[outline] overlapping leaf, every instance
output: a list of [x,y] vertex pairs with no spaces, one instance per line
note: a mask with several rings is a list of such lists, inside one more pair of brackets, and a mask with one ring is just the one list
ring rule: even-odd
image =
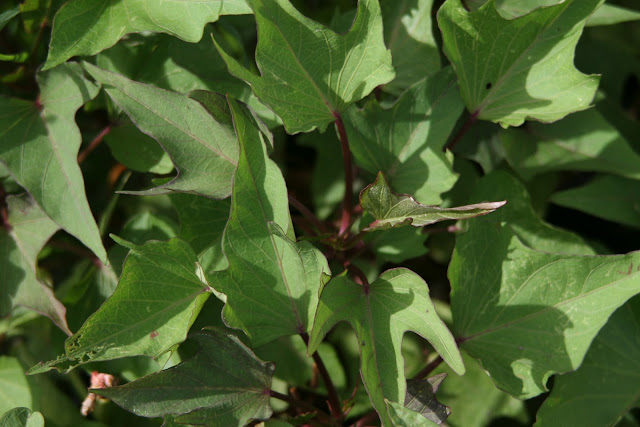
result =
[[379,173],[375,182],[366,187],[361,193],[360,199],[363,209],[371,214],[376,219],[364,230],[380,230],[407,225],[412,225],[416,227],[420,227],[444,220],[461,219],[469,218],[490,213],[504,205],[505,201],[497,202],[482,203],[452,208],[441,208],[434,206],[427,206],[419,203],[409,195],[399,195],[392,193],[383,173]]
[[393,425],[385,401],[404,402],[406,389],[403,360],[400,346],[405,331],[411,330],[426,338],[456,372],[464,373],[464,366],[453,337],[437,314],[430,299],[427,284],[416,274],[406,269],[400,268],[384,272],[374,283],[364,286],[354,283],[343,274],[333,279],[323,288],[310,338],[309,353],[314,352],[323,338],[336,323],[343,321],[349,322],[354,329],[357,336],[361,362],[361,375],[372,403],[385,425]]
[[636,297],[615,312],[593,342],[581,366],[577,371],[556,378],[552,393],[545,401],[538,412],[535,426],[576,425],[615,425],[630,408],[637,405],[640,388],[638,377],[640,370],[640,300]]
[[244,0],[213,0],[191,1],[169,0],[159,2],[152,0],[77,0],[65,4],[55,16],[49,53],[44,69],[52,68],[62,63],[71,57],[81,55],[93,55],[113,45],[126,34],[130,33],[148,31],[168,33],[189,42],[200,41],[205,23],[216,21],[222,15],[251,13]]
[[411,379],[407,381],[407,393],[404,404],[405,407],[412,410],[439,425],[445,422],[451,411],[451,410],[437,400],[436,393],[448,374],[439,374],[427,379]]
[[81,135],[74,121],[76,112],[82,105],[96,96],[100,88],[85,78],[79,65],[70,63],[55,70],[38,74],[38,81],[41,91],[39,101],[35,103],[17,99],[0,97],[0,162],[4,163],[14,177],[33,197],[50,218],[92,250],[103,262],[107,262],[106,253],[96,224],[87,201],[82,174],[77,162],[77,156],[81,141]]
[[37,411],[32,411],[28,408],[24,407],[19,407],[9,410],[0,417],[0,426],[5,427],[44,427],[45,421],[41,413]]
[[442,149],[463,109],[452,68],[446,68],[429,78],[414,85],[401,96],[391,109],[383,108],[375,101],[370,102],[364,109],[350,108],[345,114],[345,127],[356,164],[373,175],[381,171],[385,172],[396,191],[410,194],[427,204],[438,204],[442,202],[440,194],[451,189],[456,180],[456,175],[452,169],[453,156],[449,153],[443,153]]
[[529,118],[546,122],[558,120],[570,113],[586,109],[593,99],[599,80],[598,76],[587,76],[575,69],[573,62],[574,50],[586,20],[596,8],[602,4],[604,0],[567,0],[555,6],[537,9],[526,15],[512,20],[506,20],[497,13],[494,0],[490,0],[475,12],[468,12],[464,7],[461,0],[447,0],[438,13],[438,21],[442,31],[444,50],[457,73],[462,97],[469,111],[478,118],[498,122],[504,126],[517,126]]
[[107,360],[138,355],[158,357],[185,339],[188,331],[209,294],[209,286],[201,281],[202,274],[193,251],[187,243],[176,237],[166,242],[151,241],[139,246],[117,239],[121,243],[131,249],[124,266],[116,291],[84,324],[65,344],[65,354],[54,361],[39,364],[30,369],[30,373],[39,373],[55,368],[68,370],[78,365],[92,361]]
[[497,386],[519,398],[528,398],[546,391],[546,382],[550,375],[574,370],[579,367],[593,339],[612,313],[634,295],[640,292],[640,253],[611,256],[583,256],[540,252],[526,247],[514,233],[508,222],[498,222],[490,216],[470,222],[468,231],[457,237],[456,247],[449,269],[452,291],[451,297],[455,331],[462,341],[462,348],[478,360],[489,373]]
[[206,328],[190,336],[199,343],[200,349],[194,357],[172,368],[148,376],[122,386],[92,391],[111,399],[119,405],[138,415],[149,417],[159,417],[167,415],[177,416],[175,421],[181,424],[192,424],[224,427],[234,425],[244,425],[251,419],[268,419],[272,412],[269,406],[269,393],[274,365],[260,360],[232,334],[218,328]]
[[211,275],[209,281],[212,287],[225,295],[224,320],[230,327],[242,329],[251,339],[254,346],[260,346],[280,336],[306,332],[310,329],[318,298],[318,290],[324,281],[323,275],[331,273],[323,254],[307,242],[296,243],[291,240],[293,233],[288,207],[288,198],[284,179],[277,165],[266,156],[266,148],[260,137],[260,133],[247,110],[234,101],[230,101],[236,130],[241,146],[241,152],[234,182],[231,206],[231,214],[223,235],[223,250],[229,262],[229,269]]
[[377,0],[363,0],[359,2],[357,14],[351,30],[342,36],[302,15],[286,0],[247,0],[254,12],[258,28],[258,43],[256,51],[256,61],[261,72],[261,77],[248,70],[218,47],[232,74],[248,82],[259,99],[271,108],[282,118],[286,130],[290,133],[307,132],[317,127],[322,131],[335,120],[336,114],[342,112],[352,103],[364,97],[377,86],[391,81],[395,75],[391,63],[391,56],[384,46],[380,8]]
[[33,201],[29,196],[7,196],[8,217],[10,229],[0,228],[0,263],[2,274],[2,285],[0,292],[0,315],[5,316],[10,314],[14,306],[21,305],[39,312],[49,317],[64,331],[70,335],[66,317],[66,309],[56,298],[51,287],[39,280],[37,272],[37,258],[42,248],[49,239],[59,228]]
[[392,425],[398,427],[434,427],[440,425],[418,413],[395,402],[387,401],[387,406],[390,418],[393,423]]
[[105,85],[105,90],[114,101],[128,114],[139,129],[156,139],[169,154],[179,172],[177,177],[168,183],[139,194],[158,194],[175,191],[193,193],[218,198],[225,198],[230,194],[232,181],[238,158],[238,145],[226,102],[221,96],[210,93],[197,92],[202,103],[183,95],[135,82],[117,74],[106,71],[85,62],[85,67],[92,76]]
[[24,374],[24,370],[17,358],[6,356],[0,356],[0,415],[15,407],[31,407],[32,403],[32,398],[28,383]]

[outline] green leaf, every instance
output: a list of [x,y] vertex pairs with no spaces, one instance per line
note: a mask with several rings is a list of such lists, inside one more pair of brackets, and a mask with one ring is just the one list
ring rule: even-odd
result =
[[445,422],[451,411],[451,410],[437,400],[435,395],[444,379],[447,377],[447,374],[439,374],[424,380],[411,379],[407,381],[407,393],[405,399],[404,406],[409,409],[417,413],[439,425]]
[[640,181],[614,176],[599,176],[583,186],[578,188],[558,192],[552,195],[551,201],[562,206],[582,211],[595,216],[636,228],[640,228]]
[[384,37],[393,59],[393,65],[396,71],[396,77],[390,82],[383,86],[384,90],[393,93],[398,94],[424,78],[433,74],[440,69],[440,54],[433,34],[431,12],[433,5],[433,0],[402,0],[398,1],[385,1],[381,3],[384,31]]
[[362,110],[355,107],[348,109],[345,115],[345,126],[355,161],[358,166],[373,174],[384,171],[397,191],[411,194],[428,204],[438,204],[442,202],[440,194],[449,190],[454,184],[457,177],[452,168],[453,156],[449,153],[443,153],[442,149],[463,109],[453,70],[449,67],[414,85],[399,98],[392,108],[382,108],[377,101],[372,101]]
[[[401,227],[393,230],[381,230],[375,233],[366,233],[363,240],[375,253],[377,258],[380,263],[387,262],[398,264],[408,259],[418,257],[427,253],[425,242],[429,235],[419,228],[411,227]],[[368,214],[364,219],[371,218]]]
[[408,225],[420,227],[444,220],[454,220],[470,218],[490,213],[504,205],[506,201],[482,203],[452,208],[442,208],[424,205],[417,202],[410,195],[399,195],[392,193],[384,174],[380,171],[375,182],[361,191],[360,202],[364,210],[371,213],[375,220],[364,231],[381,230]]
[[199,344],[200,349],[194,357],[170,369],[153,374],[122,386],[103,389],[92,389],[93,392],[109,398],[122,407],[138,415],[148,417],[160,417],[166,415],[179,415],[175,421],[181,424],[192,424],[224,427],[234,425],[244,425],[251,419],[268,419],[272,412],[269,406],[269,393],[274,365],[260,360],[232,334],[220,328],[206,328],[190,336]]
[[588,108],[595,94],[599,80],[598,76],[587,76],[576,70],[573,64],[574,50],[587,18],[604,0],[567,0],[559,5],[537,9],[527,15],[511,20],[503,19],[496,10],[494,0],[490,0],[475,12],[467,12],[460,0],[447,0],[438,13],[438,20],[443,36],[444,50],[457,73],[463,100],[474,117],[499,123],[504,127],[521,125],[527,118],[547,122],[560,119],[573,112]]
[[629,9],[613,4],[605,3],[600,6],[589,18],[586,23],[586,26],[595,26],[612,25],[624,22],[635,21],[640,20],[640,11]]
[[0,419],[0,427],[44,427],[45,421],[41,413],[36,411],[32,412],[29,408],[23,407],[17,407],[6,412]]
[[85,63],[85,67],[91,75],[103,84],[107,93],[130,117],[140,130],[156,139],[170,156],[179,172],[177,177],[168,183],[147,191],[135,193],[143,195],[160,194],[174,191],[189,192],[216,198],[225,198],[230,194],[232,181],[238,158],[238,145],[227,106],[223,96],[210,94],[219,109],[210,110],[199,102],[184,95],[145,85]]
[[227,326],[244,330],[256,347],[266,343],[280,336],[303,333],[310,329],[318,298],[318,290],[325,280],[324,275],[331,273],[323,254],[307,242],[294,243],[291,239],[293,232],[289,215],[287,191],[284,179],[277,165],[267,157],[265,147],[248,111],[235,101],[230,101],[235,126],[241,146],[241,152],[234,182],[231,206],[231,215],[223,235],[223,250],[231,265],[227,270],[213,274],[209,281],[217,291],[226,295],[226,304],[224,308],[224,319]]
[[129,121],[121,125],[114,126],[107,135],[103,139],[108,145],[114,158],[124,165],[129,169],[140,172],[150,172],[160,174],[167,174],[173,171],[173,163],[161,146],[156,143],[154,139],[141,132]]
[[53,71],[38,74],[38,81],[41,91],[39,101],[35,103],[17,99],[0,97],[0,161],[4,163],[18,183],[26,189],[50,218],[92,250],[103,263],[107,263],[107,258],[95,220],[92,215],[87,201],[82,174],[77,162],[77,156],[81,141],[81,135],[74,121],[76,112],[81,106],[97,95],[99,87],[87,80],[78,64],[69,63]]
[[516,236],[508,223],[500,222],[490,216],[470,223],[468,231],[458,236],[449,271],[452,289],[451,300],[455,331],[462,343],[461,347],[480,362],[489,373],[497,386],[518,398],[529,398],[546,391],[546,380],[554,373],[563,373],[578,369],[594,337],[612,313],[640,290],[640,272],[634,267],[640,264],[640,253],[611,256],[581,256],[535,251],[525,246]]
[[640,299],[636,297],[615,312],[594,340],[580,368],[576,371],[556,378],[552,393],[545,401],[538,412],[536,426],[579,425],[613,425],[631,408],[637,406],[640,389],[637,379],[640,357]]
[[0,30],[2,30],[7,24],[9,22],[16,16],[21,13],[20,12],[20,6],[16,6],[1,13],[0,14]]
[[509,164],[525,179],[530,179],[535,175],[546,172],[562,170],[593,171],[610,173],[640,180],[640,155],[634,151],[631,140],[627,139],[598,109],[591,109],[570,116],[556,123],[546,125],[531,123],[528,131],[510,130],[503,131],[501,138]]
[[3,285],[0,292],[0,316],[10,315],[12,309],[18,304],[32,309],[51,318],[53,322],[67,334],[71,335],[66,318],[66,309],[56,298],[51,287],[44,283],[38,278],[37,265],[37,258],[42,248],[49,239],[59,228],[33,201],[29,196],[10,196],[6,198],[10,230],[0,227],[0,264],[2,264],[2,279]]
[[243,0],[226,0],[180,1],[172,0],[162,3],[150,2],[146,0],[79,0],[66,3],[57,13],[54,20],[48,58],[44,66],[45,70],[57,66],[73,56],[84,55],[90,56],[116,44],[125,34],[149,31],[166,33],[193,43],[197,42],[202,38],[203,28],[206,23],[216,21],[221,15],[236,14],[245,14],[251,12]]
[[0,415],[15,407],[32,407],[32,398],[28,383],[23,368],[17,358],[5,356],[0,356]]
[[401,342],[405,331],[411,330],[428,340],[443,358],[457,372],[464,373],[464,365],[452,335],[437,315],[430,298],[427,284],[416,274],[407,269],[399,268],[386,271],[375,281],[369,285],[363,286],[354,283],[343,274],[332,279],[322,290],[313,328],[310,336],[309,353],[313,353],[324,337],[334,325],[342,321],[350,323],[357,336],[361,362],[361,376],[372,403],[385,425],[392,425],[385,401],[404,402],[406,389],[403,359],[401,355]]
[[390,425],[401,427],[431,427],[440,425],[433,421],[410,409],[398,403],[386,400],[390,419],[394,423]]
[[358,12],[350,31],[345,34],[338,34],[302,15],[286,0],[265,1],[261,0],[248,0],[255,14],[258,30],[258,43],[256,51],[256,62],[261,72],[261,77],[246,69],[216,44],[231,73],[248,82],[259,99],[281,117],[288,133],[308,132],[317,127],[322,131],[351,104],[369,94],[376,86],[387,83],[393,79],[395,74],[391,65],[391,56],[384,46],[380,8],[377,0],[363,0],[359,2]]
[[187,243],[175,237],[167,242],[150,241],[139,247],[113,236],[119,243],[130,248],[116,291],[84,324],[79,331],[65,342],[65,354],[54,361],[39,364],[30,369],[29,374],[44,372],[55,367],[69,371],[74,367],[89,362],[141,355],[157,358],[185,339],[187,332],[208,296],[209,286],[201,281],[201,274],[194,252]]

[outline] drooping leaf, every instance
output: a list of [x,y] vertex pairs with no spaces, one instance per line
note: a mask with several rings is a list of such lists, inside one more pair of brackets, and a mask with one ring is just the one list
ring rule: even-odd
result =
[[556,123],[546,125],[531,123],[528,133],[515,130],[506,130],[500,136],[508,161],[517,172],[526,179],[545,172],[563,170],[594,171],[610,173],[636,179],[640,178],[640,156],[632,147],[632,142],[626,138],[614,124],[596,108],[572,115]]
[[142,378],[122,386],[91,390],[96,393],[109,398],[124,408],[138,415],[148,417],[159,417],[167,415],[175,415],[178,423],[225,427],[233,425],[244,425],[251,419],[268,419],[272,413],[269,404],[269,393],[274,365],[260,360],[234,335],[220,328],[206,328],[190,336],[199,344],[199,350],[194,357],[172,368]]
[[404,406],[413,411],[434,422],[435,424],[440,425],[445,421],[451,412],[451,410],[437,400],[436,393],[448,374],[438,374],[430,378],[422,380],[413,379],[407,380],[407,390],[405,398]]
[[351,104],[367,95],[377,86],[391,81],[395,74],[391,65],[391,55],[384,45],[380,7],[377,0],[363,0],[359,2],[358,11],[350,31],[345,34],[338,34],[302,15],[286,0],[265,1],[261,0],[247,0],[255,14],[258,30],[258,43],[256,51],[256,62],[261,72],[261,77],[246,69],[216,44],[231,73],[248,82],[259,99],[277,113],[282,119],[288,133],[308,132],[318,127],[322,132],[342,112]]
[[0,227],[0,265],[2,265],[2,285],[0,293],[0,316],[5,316],[10,314],[13,307],[20,305],[30,308],[51,318],[55,324],[68,334],[71,334],[67,324],[65,307],[56,298],[51,287],[39,280],[37,272],[37,257],[43,247],[49,239],[59,228],[33,201],[29,196],[10,196],[6,198],[10,230]]
[[414,85],[401,96],[392,108],[382,108],[376,101],[372,101],[362,110],[352,106],[345,114],[345,127],[356,164],[373,175],[381,171],[385,172],[396,191],[410,194],[428,204],[438,204],[442,202],[440,194],[451,189],[456,180],[456,175],[452,169],[453,156],[449,153],[443,153],[442,149],[463,109],[453,70],[449,67]]
[[242,329],[250,338],[255,346],[260,346],[280,336],[303,333],[310,329],[318,298],[318,290],[324,281],[324,275],[330,273],[327,262],[322,253],[307,242],[294,243],[291,239],[293,232],[289,214],[287,193],[284,179],[277,165],[267,157],[265,146],[247,110],[234,101],[230,101],[236,130],[241,146],[241,153],[234,181],[231,205],[231,214],[223,235],[223,251],[229,261],[229,269],[211,275],[209,282],[217,291],[226,295],[224,314],[225,323],[231,327]]
[[640,366],[640,300],[637,296],[615,312],[594,340],[580,368],[576,371],[556,378],[552,393],[544,402],[537,414],[536,426],[569,425],[615,425],[621,417],[631,408],[637,405],[640,388],[637,378]]
[[576,70],[573,64],[574,50],[586,20],[593,11],[602,4],[603,0],[567,0],[555,6],[537,9],[526,15],[512,20],[507,20],[500,16],[496,10],[494,0],[489,1],[476,11],[468,13],[460,0],[447,0],[438,13],[438,21],[442,32],[444,49],[458,76],[462,97],[468,109],[475,117],[500,123],[503,127],[521,125],[527,118],[547,122],[558,120],[570,113],[586,109],[593,99],[598,83],[598,77],[585,75]]
[[458,236],[449,271],[452,288],[451,300],[455,331],[462,343],[461,348],[480,361],[498,387],[519,398],[529,398],[546,391],[546,382],[550,375],[574,370],[579,367],[593,339],[612,313],[640,290],[640,273],[636,268],[640,263],[640,253],[610,256],[583,256],[535,251],[525,246],[516,235],[508,222],[500,222],[490,216],[470,222],[468,231]]
[[0,417],[0,427],[44,427],[45,423],[44,418],[40,412],[34,411],[32,412],[29,408],[23,407],[19,407],[9,410]]
[[0,414],[3,414],[13,408],[18,407],[32,407],[32,398],[28,383],[22,367],[18,359],[13,357],[5,356],[0,356]]
[[116,291],[84,324],[79,331],[65,342],[65,354],[54,361],[39,364],[30,369],[29,373],[34,374],[56,368],[67,371],[79,365],[93,361],[108,360],[130,356],[143,355],[157,358],[185,339],[188,331],[209,293],[209,286],[201,281],[202,274],[194,252],[187,243],[177,238],[166,241],[150,241],[140,246],[135,245],[114,237],[121,244],[130,248]]
[[41,93],[37,103],[17,99],[0,97],[0,161],[4,163],[18,183],[26,189],[48,216],[66,231],[76,237],[97,255],[103,263],[107,262],[106,252],[102,244],[101,238],[87,201],[82,174],[77,162],[77,156],[81,141],[81,135],[74,121],[76,112],[82,105],[97,95],[99,87],[87,80],[78,64],[70,63],[48,72],[37,75]]
[[52,68],[62,63],[71,57],[81,55],[93,55],[117,43],[125,34],[144,31],[163,32],[193,43],[201,40],[204,24],[218,20],[220,15],[252,13],[243,0],[221,0],[183,1],[171,0],[159,3],[146,0],[80,0],[66,3],[57,13],[54,20],[49,53],[44,69]]
[[428,76],[433,74],[440,69],[440,54],[433,34],[431,12],[433,5],[433,0],[401,0],[397,1],[381,1],[381,7],[386,45],[390,49],[393,60],[393,65],[396,71],[396,78],[382,87],[385,91],[398,94]]
[[612,25],[624,22],[635,21],[640,20],[640,11],[629,9],[613,4],[605,3],[600,6],[589,18],[586,23],[586,26],[595,26]]
[[452,208],[441,208],[434,206],[427,206],[419,203],[410,195],[399,195],[392,193],[384,174],[380,171],[375,182],[366,187],[361,193],[360,200],[363,209],[371,214],[376,220],[364,229],[368,231],[377,230],[384,230],[390,228],[411,225],[415,227],[420,227],[444,220],[461,219],[469,218],[490,213],[504,205],[505,201],[482,203]]
[[386,400],[390,419],[393,423],[392,426],[403,427],[434,427],[440,425],[435,422],[412,410],[398,403]]
[[640,181],[615,176],[605,175],[597,177],[583,186],[578,188],[558,192],[552,195],[551,201],[559,205],[582,211],[601,218],[613,221],[640,229]]
[[404,363],[401,353],[401,342],[405,331],[410,330],[427,339],[444,359],[456,372],[464,373],[464,366],[455,342],[447,328],[437,315],[430,299],[428,286],[418,275],[404,268],[385,271],[377,280],[367,286],[362,286],[353,282],[343,274],[334,278],[323,287],[312,331],[310,335],[309,353],[313,353],[324,337],[335,324],[342,321],[348,322],[354,329],[357,337],[361,363],[361,376],[372,403],[385,425],[392,425],[385,401],[404,402],[406,389],[404,370]]
[[222,96],[211,94],[217,104],[218,109],[214,111],[209,110],[199,102],[184,95],[156,88],[132,81],[120,75],[108,72],[85,62],[85,67],[91,75],[103,84],[107,93],[131,118],[134,123],[144,132],[156,139],[170,156],[179,172],[177,177],[168,183],[139,194],[160,194],[173,191],[194,193],[216,198],[223,198],[229,195],[238,156],[238,145],[227,106]]

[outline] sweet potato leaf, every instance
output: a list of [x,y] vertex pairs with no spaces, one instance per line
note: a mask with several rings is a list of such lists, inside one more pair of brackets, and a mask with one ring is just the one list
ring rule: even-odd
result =
[[103,84],[107,93],[131,118],[138,128],[158,141],[172,159],[179,172],[177,177],[168,183],[138,194],[161,194],[169,192],[188,192],[216,198],[226,198],[230,193],[233,176],[237,163],[238,145],[226,102],[222,96],[212,94],[206,95],[217,108],[209,110],[196,100],[184,95],[160,89],[132,81],[120,75],[103,70],[85,62],[85,67],[91,75]]
[[427,204],[438,204],[442,202],[440,194],[451,189],[456,180],[456,175],[452,169],[453,156],[449,153],[443,153],[442,149],[464,107],[461,101],[452,68],[448,67],[429,78],[421,80],[404,93],[391,108],[382,108],[377,101],[371,101],[362,110],[352,106],[345,114],[345,127],[356,164],[373,175],[383,170],[396,191],[410,194]]
[[66,231],[76,237],[97,255],[103,263],[107,263],[107,258],[96,223],[88,204],[82,174],[77,162],[77,157],[81,142],[81,135],[74,120],[76,112],[80,107],[97,95],[99,87],[85,78],[79,64],[69,63],[54,70],[38,74],[40,97],[36,103],[18,99],[0,97],[0,162],[4,163],[18,183],[26,189],[50,218]]
[[122,386],[92,390],[93,392],[109,398],[126,409],[138,415],[149,417],[173,416],[178,424],[193,424],[214,427],[224,427],[232,425],[244,425],[251,419],[268,419],[272,412],[269,406],[269,393],[274,365],[260,360],[233,334],[220,328],[206,328],[189,336],[198,343],[200,348],[194,357],[174,367],[142,378]]
[[257,97],[281,117],[288,133],[308,132],[316,128],[324,131],[329,124],[352,103],[361,99],[368,94],[377,86],[391,81],[395,75],[391,62],[391,56],[383,42],[382,21],[378,0],[363,0],[359,2],[358,11],[351,29],[345,34],[339,34],[301,14],[286,0],[246,0],[255,13],[258,30],[258,43],[256,51],[256,61],[261,73],[260,77],[245,68],[216,44],[231,73],[249,83]]
[[218,20],[219,16],[229,14],[245,14],[251,12],[244,0],[218,0],[186,1],[172,0],[160,2],[145,0],[80,0],[66,3],[57,13],[54,20],[49,53],[44,69],[50,69],[62,63],[73,56],[86,55],[93,55],[117,43],[120,38],[129,33],[148,31],[168,33],[189,42],[196,43],[202,38],[204,24]]
[[361,362],[361,376],[372,403],[385,425],[393,425],[385,401],[404,403],[406,388],[403,359],[400,346],[405,331],[411,330],[427,339],[449,365],[458,373],[464,373],[464,365],[452,335],[437,315],[430,298],[428,286],[420,276],[404,268],[384,271],[376,281],[368,285],[358,285],[343,274],[334,278],[322,288],[318,308],[310,336],[309,353],[313,353],[324,337],[335,324],[346,320],[353,328],[357,336]]
[[375,221],[365,228],[366,231],[381,230],[408,225],[420,227],[445,220],[454,220],[469,218],[490,213],[504,205],[505,201],[482,203],[452,208],[441,208],[434,206],[427,206],[419,203],[410,195],[399,195],[392,193],[384,174],[380,171],[375,182],[366,187],[361,193],[360,198],[362,207],[374,217]]
[[0,425],[4,427],[44,427],[45,423],[43,415],[37,411],[32,411],[28,408],[24,407],[19,407],[9,410],[0,417]]
[[398,403],[389,401],[385,399],[390,418],[393,423],[392,425],[399,427],[432,427],[440,425],[433,421],[414,411]]
[[573,64],[574,50],[587,18],[604,0],[567,0],[555,6],[537,9],[524,16],[510,20],[501,17],[496,10],[495,0],[490,0],[475,12],[468,12],[460,0],[447,0],[438,13],[438,21],[442,32],[444,49],[458,76],[462,97],[469,111],[478,118],[499,123],[503,126],[518,126],[528,119],[550,122],[563,118],[570,113],[588,108],[595,94],[599,77],[585,75],[576,70]]
[[71,335],[66,318],[66,310],[63,304],[56,299],[52,288],[40,280],[37,273],[37,258],[42,248],[50,238],[59,228],[27,195],[7,197],[8,216],[10,229],[0,228],[0,256],[2,268],[3,284],[0,293],[0,316],[8,316],[15,305],[21,305],[32,309],[49,317],[66,333]]
[[404,406],[409,409],[417,413],[439,425],[445,422],[451,411],[450,409],[437,400],[436,393],[440,386],[447,376],[447,374],[441,373],[427,379],[417,380],[419,379],[411,379],[407,381],[407,392],[405,399]]
[[18,359],[14,357],[4,356],[0,356],[0,415],[15,407],[32,407],[32,394],[23,369]]
[[286,186],[281,172],[277,166],[266,154],[266,148],[248,110],[235,101],[230,101],[235,127],[241,146],[241,153],[234,181],[231,205],[231,215],[224,231],[223,242],[223,251],[229,262],[229,269],[211,274],[209,281],[214,290],[225,295],[224,319],[227,326],[244,330],[256,347],[266,343],[280,336],[307,332],[310,328],[317,304],[319,288],[325,280],[324,276],[330,273],[326,260],[320,251],[307,242],[296,242],[291,240],[293,231],[289,214]]

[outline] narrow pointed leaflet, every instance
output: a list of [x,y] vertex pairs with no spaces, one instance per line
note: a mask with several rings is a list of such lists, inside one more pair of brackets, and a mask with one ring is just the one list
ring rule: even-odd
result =
[[184,95],[157,88],[130,80],[118,74],[103,70],[88,63],[84,63],[84,67],[97,80],[103,83],[106,92],[130,117],[140,130],[156,139],[170,156],[179,172],[177,177],[168,183],[147,191],[136,193],[146,195],[173,192],[187,192],[217,198],[225,198],[230,194],[233,175],[237,164],[238,150],[237,138],[234,133],[229,110],[223,97],[215,94],[208,95],[209,101],[218,107],[209,109],[199,101]]
[[166,242],[152,240],[139,246],[114,237],[121,244],[132,250],[126,259],[118,285],[114,293],[82,326],[79,331],[65,342],[65,353],[56,360],[36,365],[30,370],[31,374],[43,372],[55,368],[68,371],[76,366],[93,361],[106,360],[139,355],[157,358],[168,351],[173,346],[185,340],[189,329],[209,295],[210,287],[199,279],[202,275],[196,256],[190,246],[181,239],[174,238]]
[[52,68],[74,56],[87,55],[94,55],[114,45],[126,34],[152,31],[167,33],[193,43],[197,42],[202,38],[203,28],[207,23],[217,21],[220,15],[252,13],[243,0],[213,0],[191,1],[170,0],[159,2],[150,0],[77,0],[65,4],[58,11],[54,20],[49,53],[44,69]]
[[252,419],[268,419],[272,413],[269,403],[269,393],[274,365],[260,360],[233,334],[220,328],[204,328],[189,337],[199,344],[199,350],[194,357],[174,367],[142,378],[122,386],[91,390],[96,393],[109,398],[124,408],[140,416],[150,417],[173,416],[178,424],[203,425],[213,427],[242,426]]
[[338,34],[330,29],[306,17],[296,10],[288,0],[246,0],[254,11],[258,30],[258,43],[256,51],[256,62],[262,75],[260,77],[245,68],[216,44],[231,73],[248,82],[259,99],[280,116],[288,133],[308,132],[316,128],[324,131],[329,123],[352,103],[365,97],[377,86],[391,81],[395,75],[391,63],[391,55],[384,45],[379,0],[361,0],[351,29],[345,34]]
[[468,12],[460,0],[447,0],[438,13],[438,22],[442,31],[444,51],[456,71],[463,99],[473,117],[500,123],[504,127],[521,125],[527,118],[547,122],[558,120],[570,113],[588,108],[593,99],[599,80],[599,76],[582,74],[574,67],[573,60],[575,47],[587,19],[605,0],[567,0],[555,6],[536,9],[527,15],[510,20],[501,17],[496,10],[495,0],[489,0],[475,12]]
[[370,398],[384,425],[392,425],[385,400],[398,403],[405,403],[406,385],[404,371],[404,361],[401,354],[401,343],[405,331],[413,331],[427,340],[450,366],[458,373],[464,373],[464,364],[453,337],[436,312],[430,299],[428,286],[421,277],[407,269],[400,268],[386,271],[373,283],[359,286],[343,274],[334,278],[323,287],[309,343],[309,353],[313,353],[324,337],[334,325],[342,321],[350,323],[356,333],[360,354],[362,379]]
[[248,109],[235,101],[229,100],[236,130],[241,146],[239,162],[234,181],[231,208],[231,215],[223,235],[223,251],[229,262],[229,269],[210,275],[209,282],[215,290],[225,295],[224,320],[229,327],[241,329],[250,337],[254,346],[260,346],[280,336],[304,333],[310,329],[318,298],[318,290],[330,272],[324,255],[309,243],[292,241],[293,231],[289,214],[287,190],[281,171],[275,163],[267,157],[265,145]]
[[381,230],[408,225],[420,227],[445,220],[456,220],[474,217],[490,213],[504,205],[506,201],[482,203],[452,208],[441,208],[434,206],[428,206],[420,204],[408,195],[398,195],[393,193],[383,173],[380,171],[375,182],[362,190],[360,197],[362,207],[374,217],[375,221],[363,230]]
[[103,263],[107,263],[107,258],[96,223],[87,201],[82,173],[77,162],[77,157],[81,142],[81,134],[75,122],[75,114],[80,107],[97,95],[99,87],[85,78],[82,69],[78,64],[68,63],[56,69],[37,75],[40,92],[39,101],[33,102],[0,96],[0,162],[4,163],[18,183],[30,193],[38,204],[52,220],[94,252]]
[[71,335],[66,318],[66,310],[62,303],[56,299],[52,289],[40,280],[37,273],[37,258],[42,248],[50,238],[59,228],[33,201],[28,195],[10,196],[6,199],[9,216],[8,215],[10,229],[0,228],[0,265],[2,265],[2,277],[3,285],[0,291],[0,316],[8,316],[15,305],[21,305],[32,309],[51,318],[66,334]]

